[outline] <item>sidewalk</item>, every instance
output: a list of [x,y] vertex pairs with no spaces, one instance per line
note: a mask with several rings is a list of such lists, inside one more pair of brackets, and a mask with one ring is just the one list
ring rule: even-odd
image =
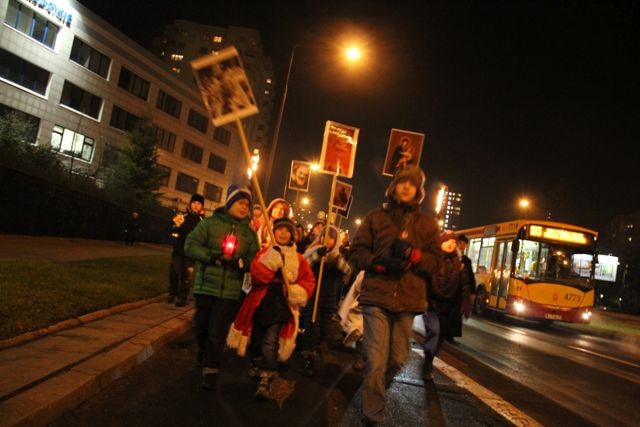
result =
[[0,351],[0,426],[43,426],[89,397],[99,392],[113,381],[121,377],[149,358],[169,341],[190,329],[193,312],[192,307],[180,308],[161,302],[146,305],[137,309],[120,313],[73,328],[65,330],[19,346]]

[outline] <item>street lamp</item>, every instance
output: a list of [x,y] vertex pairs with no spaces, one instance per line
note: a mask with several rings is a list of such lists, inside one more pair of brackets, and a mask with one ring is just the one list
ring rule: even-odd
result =
[[303,197],[301,201],[302,205],[304,206],[308,206],[310,202],[310,201],[309,197]]
[[518,202],[519,207],[524,210],[528,209],[530,205],[530,203],[529,199],[525,198],[521,198]]
[[355,220],[355,224],[358,226],[360,226],[362,224],[362,220],[360,218],[356,218]]
[[[297,48],[301,46],[300,44],[295,44],[292,49],[291,53],[286,77],[284,85],[283,93],[279,108],[268,160],[267,169],[265,176],[265,191],[269,191],[270,180],[277,146],[282,123],[285,106],[288,93],[288,88]],[[358,48],[352,45],[345,50],[345,54],[349,62],[355,62],[360,60],[362,56],[361,50]]]

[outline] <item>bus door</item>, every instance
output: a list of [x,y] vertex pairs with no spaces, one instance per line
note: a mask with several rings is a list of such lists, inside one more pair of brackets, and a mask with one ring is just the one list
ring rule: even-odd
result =
[[513,254],[511,250],[512,246],[512,240],[507,242],[503,242],[500,246],[505,246],[503,261],[501,265],[501,271],[499,283],[498,302],[498,308],[506,308],[511,272],[512,258]]
[[502,308],[498,305],[499,289],[502,267],[502,261],[504,257],[504,242],[497,242],[498,247],[497,254],[495,261],[493,264],[493,269],[491,273],[491,283],[490,298],[489,305],[492,307]]

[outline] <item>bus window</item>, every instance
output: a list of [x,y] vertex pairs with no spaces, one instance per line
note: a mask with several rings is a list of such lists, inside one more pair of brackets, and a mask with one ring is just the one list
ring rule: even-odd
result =
[[493,253],[495,238],[491,237],[492,238],[482,238],[482,245],[479,252],[478,260],[477,269],[481,269],[483,266],[487,271],[491,271],[491,265]]
[[477,270],[478,264],[478,258],[482,241],[481,238],[470,239],[467,251],[467,255],[470,259],[472,263],[472,267],[473,271],[479,273]]
[[519,278],[537,278],[537,272],[539,260],[540,247],[540,243],[528,240],[522,240],[520,246],[515,265],[515,276]]

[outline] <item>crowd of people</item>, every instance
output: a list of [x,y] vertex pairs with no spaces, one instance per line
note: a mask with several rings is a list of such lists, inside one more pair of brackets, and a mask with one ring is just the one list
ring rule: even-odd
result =
[[[259,205],[254,205],[249,188],[233,185],[228,188],[224,205],[205,218],[202,214],[204,199],[196,194],[191,198],[187,212],[175,216],[172,221],[174,248],[171,261],[169,303],[184,306],[190,287],[195,298],[196,313],[194,323],[198,348],[198,362],[202,368],[202,388],[214,390],[223,364],[223,352],[227,347],[248,358],[247,374],[256,379],[255,397],[269,399],[279,364],[289,362],[294,352],[299,352],[302,372],[313,377],[319,349],[324,341],[340,339],[355,352],[354,369],[363,369],[361,414],[366,424],[383,422],[386,390],[409,357],[413,318],[422,314],[426,329],[423,380],[432,381],[432,363],[443,342],[461,335],[463,317],[469,317],[474,284],[470,265],[462,254],[466,238],[449,231],[440,234],[436,220],[421,210],[425,194],[425,176],[420,168],[411,166],[398,170],[386,191],[386,202],[365,217],[352,242],[343,231],[319,218],[309,231],[290,219],[291,206],[283,199],[273,199],[264,213]],[[335,337],[335,325],[342,326],[343,335]]]

